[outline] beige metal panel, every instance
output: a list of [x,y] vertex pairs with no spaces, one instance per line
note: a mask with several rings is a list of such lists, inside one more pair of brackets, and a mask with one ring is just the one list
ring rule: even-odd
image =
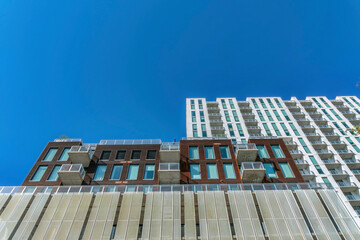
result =
[[264,239],[264,237],[261,226],[260,221],[258,217],[254,201],[252,197],[251,191],[229,191],[228,194],[230,204],[230,208],[233,220],[236,235],[237,239]]
[[343,234],[345,238],[350,240],[351,239],[353,240],[360,239],[360,231],[350,214],[341,201],[339,197],[334,190],[319,190],[320,195],[324,202],[327,208],[330,212],[333,218]]
[[48,200],[49,200],[50,194],[44,194],[41,193],[37,194],[31,205],[23,219],[13,238],[13,240],[17,240],[28,239],[31,233],[34,228],[36,223],[42,212]]
[[30,194],[15,194],[11,199],[8,205],[5,209],[1,217],[0,224],[0,236],[4,239],[8,239],[13,232],[14,231],[16,231],[16,226],[23,215],[34,195]]
[[185,237],[186,240],[194,240],[197,238],[196,235],[196,225],[195,210],[194,197],[194,193],[192,192],[185,192],[184,195],[184,217],[185,229],[184,233]]
[[147,193],[146,196],[145,206],[143,223],[142,236],[143,239],[149,238],[150,234],[150,225],[152,210],[153,198],[153,194],[151,193]]
[[0,194],[0,214],[1,216],[1,211],[4,207],[6,203],[10,197],[12,195],[8,194]]
[[326,239],[340,239],[339,235],[338,235],[334,226],[332,225],[328,215],[327,214],[319,199],[318,199],[314,190],[295,190],[296,194],[305,213],[316,235],[319,240]]

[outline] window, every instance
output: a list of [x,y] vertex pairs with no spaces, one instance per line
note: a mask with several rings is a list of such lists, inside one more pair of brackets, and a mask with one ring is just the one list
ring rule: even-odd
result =
[[339,130],[342,135],[347,135],[345,133],[341,128],[336,122],[333,122],[333,123],[338,130]]
[[37,170],[31,179],[31,181],[40,181],[44,174],[47,169],[47,166],[39,166]]
[[131,164],[130,166],[129,164],[129,169],[128,171],[127,178],[125,179],[130,180],[137,180],[139,165]]
[[192,113],[192,122],[196,122],[196,112],[194,111],[190,112]]
[[205,124],[201,124],[202,135],[203,137],[207,137],[206,126]]
[[200,166],[199,164],[190,164],[190,175],[191,179],[201,179]]
[[263,100],[264,99],[259,99],[260,102],[263,108],[267,108]]
[[282,121],[282,120],[279,114],[275,109],[274,111],[273,111],[277,119],[277,120]]
[[282,106],[277,98],[275,98],[275,102],[276,102],[279,108],[282,108]]
[[280,123],[280,124],[284,131],[286,135],[286,136],[290,136],[290,134],[285,124],[284,123]]
[[58,177],[58,172],[61,167],[62,166],[55,166],[52,171],[49,177],[48,177],[47,181],[57,181]]
[[189,149],[189,158],[192,159],[199,159],[199,154],[198,147],[196,146],[190,146]]
[[323,99],[325,98],[320,98],[320,100],[327,106],[325,107],[330,107],[328,103]]
[[215,159],[213,147],[211,146],[205,146],[205,158],[208,159]]
[[299,138],[299,141],[303,147],[306,152],[306,153],[310,153],[311,152],[307,146],[302,138]]
[[272,178],[276,178],[278,177],[276,172],[272,163],[263,163],[264,169],[265,167],[267,177]]
[[103,151],[101,155],[100,160],[109,160],[111,152],[112,151]]
[[284,154],[280,146],[278,145],[271,145],[272,150],[276,158],[285,158]]
[[238,123],[236,124],[238,131],[238,132],[240,136],[244,136],[244,132],[243,131],[240,123]]
[[226,111],[228,110],[224,111],[225,117],[227,122],[230,122],[231,121],[230,118],[228,111]]
[[198,100],[199,108],[199,109],[203,109],[202,100]]
[[273,121],[273,117],[272,119],[270,112],[267,110],[265,110],[265,112],[269,120],[269,121]]
[[290,121],[290,119],[285,110],[281,110],[282,113],[287,121]]
[[146,159],[155,160],[156,158],[156,152],[158,151],[154,150],[149,150],[147,151],[147,155]]
[[68,153],[70,149],[71,148],[64,148],[64,149],[59,159],[57,160],[60,161],[67,161],[69,156],[68,157]]
[[270,131],[268,126],[267,123],[263,123],[263,125],[268,136],[272,136],[271,131]]
[[235,135],[234,130],[232,124],[228,124],[228,127],[231,138],[232,137],[236,136]]
[[293,123],[289,123],[289,124],[296,136],[300,136],[300,135]]
[[260,110],[257,110],[257,113],[261,121],[265,121],[265,120]]
[[145,167],[144,180],[150,180],[154,179],[154,177],[155,165],[153,164],[147,164]]
[[234,118],[235,122],[239,122],[239,119],[236,111],[234,111],[236,110],[232,111]]
[[102,181],[104,177],[106,171],[107,165],[98,165],[93,179],[94,180],[98,181]]
[[279,163],[281,169],[285,178],[293,178],[295,177],[290,167],[289,167],[288,163]]
[[222,160],[223,159],[230,159],[230,154],[228,146],[220,146],[220,151]]
[[124,160],[125,159],[126,151],[124,150],[119,150],[116,155],[116,160]]
[[198,125],[194,124],[192,125],[193,131],[193,137],[198,137],[197,126]]
[[271,99],[268,98],[267,101],[271,108],[274,108],[274,106],[271,100]]
[[333,119],[328,112],[324,109],[322,109],[322,110],[328,118],[329,120],[333,120]]
[[204,113],[203,111],[200,111],[200,120],[201,122],[205,122]]
[[267,151],[264,145],[256,145],[256,147],[257,147],[260,158],[269,158],[268,152]]
[[336,110],[331,109],[330,110],[335,116],[338,120],[342,120],[342,118],[334,111]]
[[227,109],[227,107],[224,99],[221,99],[221,101],[223,109]]
[[251,99],[253,103],[255,108],[258,109],[258,106],[255,99]]
[[191,100],[191,109],[195,109],[194,100]]
[[47,153],[44,159],[42,160],[45,161],[51,161],[53,160],[54,156],[56,153],[58,149],[59,148],[50,148]]
[[342,98],[352,107],[354,107],[354,105],[350,102],[348,102],[350,101],[345,98]]
[[206,164],[207,168],[208,179],[218,179],[218,176],[217,167],[215,163],[210,163],[212,164]]
[[110,180],[120,180],[120,177],[122,172],[123,166],[121,165],[113,165],[112,174],[111,172]]
[[326,186],[331,188],[332,186],[330,182],[327,177],[324,177],[322,178]]
[[233,100],[231,99],[229,99],[229,102],[231,109],[235,109],[235,107],[233,103]]
[[132,152],[131,159],[135,160],[139,160],[141,155],[141,150],[133,150]]
[[274,123],[271,124],[275,131],[277,136],[281,136],[281,134],[276,124]]
[[223,164],[225,176],[226,179],[234,179],[236,178],[233,165],[232,163],[225,163]]

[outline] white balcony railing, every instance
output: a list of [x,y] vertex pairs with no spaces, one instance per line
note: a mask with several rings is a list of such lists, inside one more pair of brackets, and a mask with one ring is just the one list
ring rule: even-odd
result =
[[159,171],[179,171],[180,169],[180,164],[178,163],[160,163],[159,166]]
[[241,165],[241,170],[240,168],[241,175],[243,175],[243,171],[246,170],[265,170],[263,165],[262,162],[243,162]]
[[102,140],[100,141],[100,145],[148,145],[157,144],[161,144],[161,140],[159,139],[141,139],[129,140],[125,139],[123,140]]
[[160,150],[171,151],[179,151],[180,149],[179,142],[163,142],[161,145]]
[[59,170],[58,172],[76,172],[80,173],[80,175],[83,179],[85,175],[85,171],[82,164],[63,164]]

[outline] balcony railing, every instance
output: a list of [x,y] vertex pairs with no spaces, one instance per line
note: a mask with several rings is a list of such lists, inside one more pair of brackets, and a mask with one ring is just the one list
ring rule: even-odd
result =
[[159,170],[162,171],[179,171],[180,169],[180,164],[178,163],[160,163],[159,166]]
[[327,121],[323,118],[313,118],[314,121]]
[[315,128],[313,126],[309,125],[302,125],[299,127],[304,128]]
[[91,146],[72,146],[70,150],[68,151],[73,152],[89,152],[91,150]]
[[313,171],[305,170],[299,170],[302,175],[314,175],[314,172]]
[[160,150],[169,151],[179,151],[180,149],[179,142],[163,142],[160,147]]
[[287,106],[287,108],[291,109],[298,108],[300,107],[296,105],[294,106]]
[[238,108],[243,109],[253,109],[251,107],[245,106],[241,106]]
[[322,134],[325,134],[323,135],[330,136],[339,136],[337,134],[333,132],[327,133],[326,132]]
[[222,122],[222,120],[220,119],[210,119],[210,123],[217,122]]
[[299,150],[290,150],[288,151],[292,154],[301,154],[303,153]]
[[211,127],[211,130],[224,130],[224,127],[220,126],[216,126],[218,127]]
[[255,143],[249,143],[245,144],[236,144],[236,146],[235,146],[237,150],[248,150],[255,149],[253,150],[257,149],[256,146],[256,144]]
[[337,182],[337,184],[341,187],[356,187],[356,184],[351,182]]
[[358,175],[356,174],[360,174],[360,170],[351,170],[353,174]]
[[254,116],[254,113],[242,113],[242,115],[247,115]]
[[358,194],[354,195],[345,195],[348,200],[360,200],[360,195]]
[[318,134],[316,133],[305,133],[307,132],[303,133],[307,136],[318,136]]
[[304,160],[294,160],[296,164],[306,164],[308,163]]
[[309,142],[313,145],[317,145],[322,144],[320,145],[325,145],[326,143],[322,141],[311,141]]
[[217,107],[207,107],[208,110],[221,110]]
[[124,139],[126,140],[102,140],[100,141],[100,145],[146,145],[161,144],[162,141],[159,139],[144,139],[128,140]]
[[258,126],[248,126],[247,129],[262,129]]
[[332,144],[345,144],[345,142],[341,141],[328,141]]
[[321,160],[325,163],[323,164],[335,164],[339,163],[337,160],[333,159],[329,159],[325,160]]
[[334,175],[347,175],[347,172],[342,170],[329,170],[330,173]]
[[261,137],[264,135],[260,134],[254,134],[256,133],[252,134],[249,134],[249,136],[253,138],[254,137]]
[[212,116],[221,116],[221,114],[219,113],[210,113],[207,115]]
[[327,125],[318,125],[319,128],[331,128],[331,126]]
[[82,164],[64,164],[60,167],[59,172],[79,172],[81,177],[84,178],[85,174],[85,171]]
[[300,121],[310,121],[306,118],[298,118],[295,120]]
[[241,165],[241,170],[240,168],[241,175],[243,175],[243,171],[246,170],[250,170],[248,169],[255,170],[265,170],[264,166],[263,166],[262,162],[243,162]]
[[352,152],[351,151],[346,149],[347,150],[342,150],[336,149],[337,153],[342,154],[343,153],[347,154],[345,153],[354,153]]
[[245,122],[257,122],[257,120],[255,119],[244,119]]
[[334,154],[330,151],[328,150],[317,150],[315,151],[319,154]]
[[283,142],[287,145],[296,145],[296,143],[292,141],[285,141]]
[[54,142],[82,142],[82,139],[75,139],[66,138],[62,139],[54,139]]

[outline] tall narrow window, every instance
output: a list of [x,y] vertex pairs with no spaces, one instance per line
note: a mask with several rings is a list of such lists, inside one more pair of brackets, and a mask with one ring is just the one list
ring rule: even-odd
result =
[[224,99],[221,99],[221,101],[223,109],[227,109],[227,107]]
[[225,117],[227,122],[230,122],[231,121],[230,118],[229,114],[227,110],[224,111]]
[[198,100],[199,108],[199,109],[203,109],[202,100]]
[[233,103],[233,100],[231,99],[229,99],[230,108],[233,109],[235,109],[235,107]]
[[95,176],[94,174],[93,180],[98,181],[102,181],[104,177],[106,171],[107,165],[98,165],[96,169]]
[[144,176],[144,180],[152,180],[154,179],[155,165],[153,164],[146,164],[145,169]]
[[352,97],[349,98],[354,102],[359,106],[360,106],[360,103],[357,101]]
[[243,131],[240,123],[237,123],[236,125],[240,136],[244,136],[244,132]]
[[127,177],[127,180],[137,180],[139,165],[132,164],[130,165],[129,166]]
[[256,100],[255,99],[251,99],[254,105],[255,109],[258,109],[259,108],[257,102],[256,104]]
[[267,110],[265,110],[265,112],[269,120],[269,121],[273,121],[273,119],[269,111]]
[[202,136],[203,137],[207,137],[206,126],[205,124],[201,124]]
[[278,110],[273,110],[274,113],[277,119],[277,120],[282,121],[282,120],[278,112],[276,111]]
[[205,122],[204,113],[203,111],[200,111],[200,120],[201,122]]
[[286,136],[290,136],[290,134],[285,124],[284,123],[280,123],[280,124],[284,131],[286,135]]
[[272,127],[273,127],[275,131],[277,136],[281,136],[281,134],[276,124],[274,123],[272,123]]
[[220,146],[220,151],[222,160],[223,159],[228,159],[232,158],[230,156],[229,147],[227,146]]
[[271,132],[267,124],[268,123],[263,123],[263,125],[268,136],[272,136]]
[[345,98],[342,98],[352,107],[354,107],[354,105],[350,102],[348,102],[350,101]]
[[267,177],[270,178],[276,178],[278,177],[276,172],[272,163],[263,163],[264,169],[265,167]]
[[274,108],[274,106],[271,100],[271,99],[268,98],[267,101],[270,107],[273,108]]
[[295,177],[289,165],[287,164],[289,163],[279,163],[279,165],[282,171],[285,178],[293,178]]
[[232,137],[236,136],[235,135],[234,130],[232,124],[228,124],[228,127],[231,138]]
[[322,178],[324,182],[327,187],[332,188],[332,184],[330,182],[327,177],[324,177]]
[[194,111],[190,112],[192,113],[192,122],[196,122],[196,112]]
[[190,146],[189,149],[189,158],[192,159],[199,159],[199,154],[198,147],[196,146]]
[[52,171],[49,177],[48,177],[47,181],[57,181],[58,177],[58,172],[61,167],[62,166],[55,166]]
[[56,153],[58,149],[59,148],[50,148],[47,153],[44,159],[42,160],[45,161],[51,161],[53,160],[54,156]]
[[264,99],[259,99],[260,102],[263,108],[267,108],[263,100]]
[[69,156],[68,157],[68,153],[70,149],[71,148],[64,148],[64,149],[59,159],[57,160],[60,161],[67,161]]
[[306,152],[307,153],[311,153],[311,152],[307,146],[305,142],[302,138],[300,138],[298,139],[301,144]]
[[232,163],[224,163],[223,166],[225,175],[225,179],[234,179],[236,178],[233,165]]
[[31,181],[40,181],[42,178],[44,174],[47,169],[47,166],[39,166],[37,170],[31,179]]
[[205,146],[204,151],[205,149],[205,158],[208,159],[215,159],[213,147],[211,146]]
[[191,109],[195,109],[195,105],[194,100],[191,100]]
[[287,121],[290,121],[290,119],[285,110],[281,110],[282,113]]
[[269,156],[265,146],[263,145],[256,145],[256,147],[257,147],[260,158],[269,158]]
[[300,136],[300,135],[293,123],[289,123],[289,124],[296,136]]
[[239,122],[239,119],[236,111],[234,110],[232,111],[234,118],[235,122]]
[[190,175],[191,179],[201,179],[200,166],[199,164],[190,164]]
[[193,137],[198,137],[197,126],[198,125],[194,124],[192,125],[193,129]]
[[257,113],[261,121],[265,121],[265,120],[260,110],[257,110]]
[[342,135],[346,135],[346,134],[336,122],[333,122],[334,126],[339,130]]
[[111,172],[110,180],[120,180],[120,177],[122,172],[123,166],[121,165],[113,165],[112,174]]
[[342,120],[342,118],[337,114],[335,110],[331,109],[330,110],[335,116],[338,120]]
[[212,164],[206,164],[207,168],[208,179],[218,179],[218,176],[217,167],[215,163],[210,163]]
[[285,158],[285,156],[280,146],[278,145],[271,145],[272,150],[276,158]]
[[318,107],[322,108],[321,104],[318,102],[316,98],[312,98],[314,102],[318,105]]
[[279,108],[282,108],[282,106],[277,98],[275,98],[275,101]]
[[329,120],[333,120],[333,119],[328,112],[324,109],[322,109],[322,110],[326,116],[327,116]]
[[327,107],[329,108],[330,107],[328,103],[323,99],[325,98],[320,98],[320,99],[326,106]]

